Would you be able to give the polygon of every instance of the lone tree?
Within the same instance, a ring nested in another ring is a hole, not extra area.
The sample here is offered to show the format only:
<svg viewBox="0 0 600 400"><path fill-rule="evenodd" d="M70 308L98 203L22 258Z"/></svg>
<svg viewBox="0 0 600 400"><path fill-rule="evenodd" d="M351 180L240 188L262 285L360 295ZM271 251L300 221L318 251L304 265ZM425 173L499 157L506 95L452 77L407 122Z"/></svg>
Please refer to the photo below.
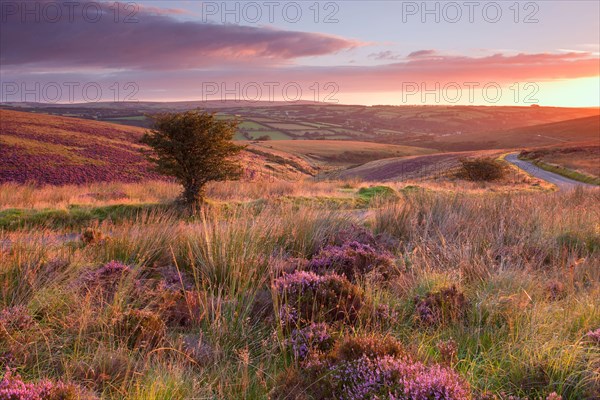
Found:
<svg viewBox="0 0 600 400"><path fill-rule="evenodd" d="M216 119L215 115L197 111L190 111L182 113L164 113L153 116L153 128L142 137L141 142L149 146L152 150L146 152L147 158L156 165L156 170L160 173L174 177L184 188L182 196L185 204L191 207L203 203L205 195L205 185L212 181L221 181L240 178L242 171L242 167L238 161L234 159L245 147L232 143L239 121L223 121Z"/></svg>

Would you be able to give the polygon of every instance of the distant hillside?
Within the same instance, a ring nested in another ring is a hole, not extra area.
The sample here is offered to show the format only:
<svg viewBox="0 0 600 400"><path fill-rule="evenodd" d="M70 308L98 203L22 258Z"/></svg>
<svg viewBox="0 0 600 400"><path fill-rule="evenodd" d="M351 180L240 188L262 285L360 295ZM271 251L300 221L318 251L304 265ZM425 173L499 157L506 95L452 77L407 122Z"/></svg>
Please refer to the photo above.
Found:
<svg viewBox="0 0 600 400"><path fill-rule="evenodd" d="M451 150L468 150L534 147L588 141L595 141L600 144L600 115L592 116L551 123L480 133L470 133L459 135L455 135L438 138L432 145L439 148Z"/></svg>
<svg viewBox="0 0 600 400"><path fill-rule="evenodd" d="M0 110L0 182L33 182L41 184L74 184L105 181L116 181L129 182L160 178L158 174L153 173L141 153L142 146L138 142L145 129L83 119L5 110ZM246 168L246 176L250 179L270 178L293 179L314 173L314 169L301 158L290 155L281 158L267 157L262 154L246 152L243 155Z"/></svg>
<svg viewBox="0 0 600 400"><path fill-rule="evenodd" d="M598 108L519 107L485 106L377 106L345 105L321 103L284 103L258 102L253 104L231 101L226 102L213 101L209 102L188 102L158 103L146 102L65 104L3 103L0 108L10 108L20 111L31 111L56 115L71 116L147 128L151 122L147 115L160 112L193 109L203 109L214 112L224 119L239 118L242 122L237 140L269 139L274 140L329 140L373 142L432 148L448 151L458 151L497 146L492 137L494 132L599 115Z"/></svg>

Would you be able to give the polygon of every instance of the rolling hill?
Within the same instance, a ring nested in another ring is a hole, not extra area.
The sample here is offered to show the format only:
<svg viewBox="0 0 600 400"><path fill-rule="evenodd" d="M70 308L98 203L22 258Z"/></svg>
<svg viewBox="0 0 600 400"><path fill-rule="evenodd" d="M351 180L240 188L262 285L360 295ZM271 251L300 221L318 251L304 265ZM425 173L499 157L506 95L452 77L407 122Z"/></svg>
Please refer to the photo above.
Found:
<svg viewBox="0 0 600 400"><path fill-rule="evenodd" d="M153 172L141 153L143 147L138 141L145 129L83 119L15 111L0 110L0 183L11 182L61 185L113 181L130 182L162 178ZM262 177L288 179L293 179L315 173L314 168L303 159L289 154L279 158L247 151L243 153L246 175L251 179Z"/></svg>
<svg viewBox="0 0 600 400"><path fill-rule="evenodd" d="M453 150L505 149L512 148L535 147L589 141L600 142L600 115L572 119L564 121L548 123L489 132L471 133L441 137L436 139L432 146L444 149Z"/></svg>
<svg viewBox="0 0 600 400"><path fill-rule="evenodd" d="M448 151L477 150L490 143L494 145L492 136L497 132L531 126L599 115L598 108L518 107L467 106L375 106L343 105L323 103L283 103L257 102L253 104L231 101L206 102L173 102L157 103L145 102L65 104L3 103L0 107L24 111L33 111L55 115L72 116L147 128L151 122L147 115L155 113L200 109L216 112L222 118L238 118L243 121L236 139L250 141L267 137L273 140L323 140L364 141L433 148Z"/></svg>

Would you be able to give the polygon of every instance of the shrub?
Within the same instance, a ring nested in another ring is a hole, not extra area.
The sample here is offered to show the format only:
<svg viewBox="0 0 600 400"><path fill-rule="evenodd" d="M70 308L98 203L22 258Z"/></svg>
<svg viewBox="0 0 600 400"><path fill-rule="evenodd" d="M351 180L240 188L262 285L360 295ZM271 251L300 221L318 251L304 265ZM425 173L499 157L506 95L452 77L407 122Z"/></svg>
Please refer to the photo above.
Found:
<svg viewBox="0 0 600 400"><path fill-rule="evenodd" d="M304 328L292 330L290 338L286 340L287 345L291 348L295 358L302 361L306 359L309 355L313 355L315 353L324 353L330 350L333 346L335 341L334 338L330 335L328 325L324 323L312 323Z"/></svg>
<svg viewBox="0 0 600 400"><path fill-rule="evenodd" d="M397 192L393 188L386 186L375 186L371 187L364 187L359 189L358 194L359 198L364 201L369 202L376 199L385 200L394 200L399 197Z"/></svg>
<svg viewBox="0 0 600 400"><path fill-rule="evenodd" d="M423 297L419 297L415 298L415 314L417 321L425 325L438 325L462 320L466 316L467 306L467 302L463 293L459 292L454 284L452 287L443 289L434 293L429 292Z"/></svg>
<svg viewBox="0 0 600 400"><path fill-rule="evenodd" d="M385 278L389 277L394 271L394 263L392 255L382 250L377 250L368 244L364 244L354 241L338 246L329 246L324 249L310 261L307 267L310 270L318 274L324 274L334 272L345 277L351 281L356 281L358 277L363 276L376 269L382 273Z"/></svg>
<svg viewBox="0 0 600 400"><path fill-rule="evenodd" d="M127 311L119 316L113 321L114 331L116 337L125 341L130 349L153 348L164 339L166 328L164 323L158 314L151 311L135 309Z"/></svg>
<svg viewBox="0 0 600 400"><path fill-rule="evenodd" d="M181 113L165 113L154 116L153 129L142 137L141 142L149 146L152 150L147 152L148 160L156 165L156 171L175 178L184 188L182 196L185 204L191 206L204 202L206 186L208 182L240 178L242 169L236 158L245 147L233 144L233 139L237 129L238 121L219 121L214 114L204 113L196 111L188 111Z"/></svg>
<svg viewBox="0 0 600 400"><path fill-rule="evenodd" d="M460 159L461 166L459 172L459 176L462 178L473 181L492 181L500 179L506 175L508 170L504 162L490 158L478 158L474 159Z"/></svg>
<svg viewBox="0 0 600 400"><path fill-rule="evenodd" d="M327 398L360 400L373 399L413 399L417 400L440 399L465 399L470 397L470 390L465 381L454 370L438 365L426 366L407 355L396 341L390 338L371 337L373 338L353 338L344 340L327 356L309 359L298 369L289 370L272 394L274 399Z"/></svg>
<svg viewBox="0 0 600 400"><path fill-rule="evenodd" d="M121 281L131 275L131 268L128 266L118 261L111 261L94 270L89 272L82 277L82 282L85 290L90 293L106 302L111 302Z"/></svg>
<svg viewBox="0 0 600 400"><path fill-rule="evenodd" d="M294 273L282 276L274 281L273 288L281 303L279 311L279 316L282 324L288 326L309 324L313 322L331 322L344 320L354 322L363 303L363 295L359 288L351 283L345 278L336 274L321 276L311 272L298 271Z"/></svg>
<svg viewBox="0 0 600 400"><path fill-rule="evenodd" d="M58 400L97 399L93 394L84 392L81 388L73 384L60 381L55 382L48 380L43 380L36 383L25 383L17 373L16 375L8 368L0 383L0 400Z"/></svg>

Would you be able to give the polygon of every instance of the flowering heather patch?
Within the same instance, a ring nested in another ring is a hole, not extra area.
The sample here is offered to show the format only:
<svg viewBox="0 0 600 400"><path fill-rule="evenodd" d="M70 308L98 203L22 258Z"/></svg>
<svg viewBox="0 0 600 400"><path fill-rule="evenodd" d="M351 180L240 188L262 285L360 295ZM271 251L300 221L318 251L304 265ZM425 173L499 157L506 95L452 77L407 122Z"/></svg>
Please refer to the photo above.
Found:
<svg viewBox="0 0 600 400"><path fill-rule="evenodd" d="M370 337L372 338L350 338L341 343L330 353L321 357L312 357L292 373L288 373L282 385L274 390L275 399L328 398L355 400L380 399L408 399L415 400L444 399L449 400L470 398L470 390L466 382L453 370L436 364L429 366L414 360L402 350L400 345L391 338Z"/></svg>
<svg viewBox="0 0 600 400"><path fill-rule="evenodd" d="M438 365L426 366L422 363L403 358L398 359L390 356L385 356L375 359L371 359L363 355L361 358L352 362L343 362L339 365L329 367L331 374L328 378L335 382L336 386L333 391L333 398L347 399L352 400L380 398L385 399L405 399L418 400L441 399L449 400L453 399L460 400L469 398L469 389L460 376L452 370Z"/></svg>
<svg viewBox="0 0 600 400"><path fill-rule="evenodd" d="M388 277L394 272L394 261L392 255L383 250L378 250L367 244L363 244L356 241L352 241L339 246L329 246L324 249L308 263L308 269L318 274L323 274L334 272L347 278L354 282L358 276L363 276L374 270L377 270L382 273L384 277Z"/></svg>
<svg viewBox="0 0 600 400"><path fill-rule="evenodd" d="M452 287L443 289L434 293L429 293L423 297L417 297L415 300L415 316L418 321L425 325L437 325L451 322L455 322L465 318L467 309L467 302L463 293L459 292L454 284Z"/></svg>
<svg viewBox="0 0 600 400"><path fill-rule="evenodd" d="M298 271L294 273L282 276L274 281L273 287L282 304L279 313L282 324L289 326L295 324L303 325L313 322L330 322L346 320L351 322L355 320L363 304L363 295L360 289L345 278L336 274L321 276L312 272Z"/></svg>
<svg viewBox="0 0 600 400"><path fill-rule="evenodd" d="M334 339L328 331L328 325L324 323L311 323L311 324L301 329L296 329L292 330L290 337L287 341L295 356L299 360L305 360L312 352L323 353L329 351L333 347Z"/></svg>
<svg viewBox="0 0 600 400"><path fill-rule="evenodd" d="M146 179L164 179L150 170L150 165L139 151L140 147L136 142L143 132L139 129L100 122L53 116L2 110L2 136L0 140L0 158L4 167L0 170L0 182L35 182L41 184L83 184L93 182L134 182Z"/></svg>
<svg viewBox="0 0 600 400"><path fill-rule="evenodd" d="M29 328L33 325L34 321L26 308L22 306L15 306L13 307L6 308L0 311L0 341L4 339L6 334L10 336L12 332L19 331L23 331Z"/></svg>
<svg viewBox="0 0 600 400"><path fill-rule="evenodd" d="M88 399L94 399L98 398L90 393L86 393L80 388L73 384L60 381L55 382L48 380L43 380L36 383L29 383L23 382L20 376L15 374L8 368L0 384L0 400L65 400Z"/></svg>
<svg viewBox="0 0 600 400"><path fill-rule="evenodd" d="M121 280L127 277L131 274L131 268L128 266L118 261L110 261L99 268L84 275L82 279L84 287L87 291L99 296L105 301L110 302L115 295L118 284Z"/></svg>
<svg viewBox="0 0 600 400"><path fill-rule="evenodd" d="M597 329L589 332L588 332L586 336L591 342L595 344L600 345L600 328Z"/></svg>

